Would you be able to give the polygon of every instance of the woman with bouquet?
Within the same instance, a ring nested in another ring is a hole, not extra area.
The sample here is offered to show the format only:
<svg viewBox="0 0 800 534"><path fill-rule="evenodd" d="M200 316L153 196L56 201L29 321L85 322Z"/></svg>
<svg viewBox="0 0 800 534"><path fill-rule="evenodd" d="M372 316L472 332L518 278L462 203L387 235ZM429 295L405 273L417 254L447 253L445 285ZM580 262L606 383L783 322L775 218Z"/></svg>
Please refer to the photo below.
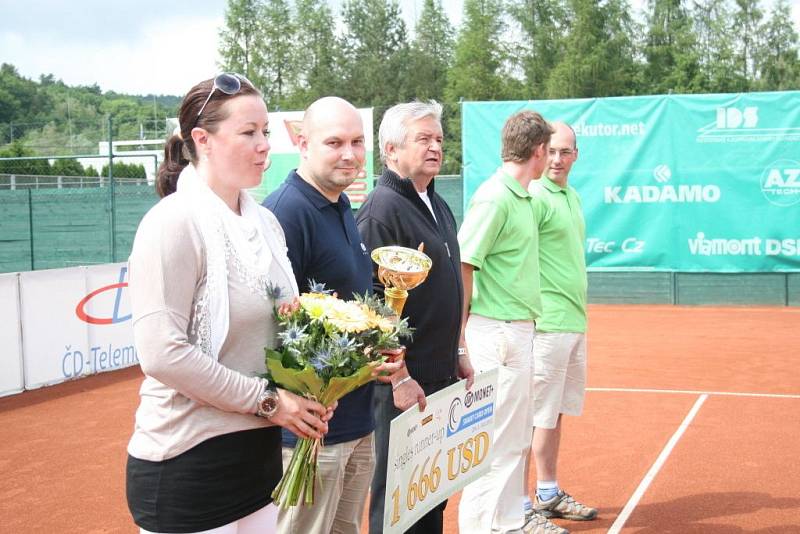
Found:
<svg viewBox="0 0 800 534"><path fill-rule="evenodd" d="M129 263L135 342L145 379L141 387L135 429L128 446L127 491L129 509L142 532L270 533L275 531L276 510L270 496L281 475L281 426L302 437L318 439L326 432L331 409L273 386L257 375L265 373L264 347L275 346L276 325L272 310L277 305L274 288L291 300L298 292L286 251L283 233L273 215L255 203L245 190L258 185L268 164L268 114L261 94L243 76L223 74L195 85L184 98L179 113L180 131L167 142L164 161L159 169L157 187L162 200L148 212L138 228Z"/></svg>

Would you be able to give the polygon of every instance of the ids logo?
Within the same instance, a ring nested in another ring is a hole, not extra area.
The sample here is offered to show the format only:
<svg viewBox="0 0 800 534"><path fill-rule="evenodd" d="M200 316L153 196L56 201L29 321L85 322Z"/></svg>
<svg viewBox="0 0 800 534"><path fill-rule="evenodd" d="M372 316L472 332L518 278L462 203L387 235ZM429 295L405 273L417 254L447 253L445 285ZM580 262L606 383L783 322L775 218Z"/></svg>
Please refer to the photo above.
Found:
<svg viewBox="0 0 800 534"><path fill-rule="evenodd" d="M756 128L758 121L758 107L752 106L741 108L733 107L721 107L717 108L717 118L716 125L718 129Z"/></svg>
<svg viewBox="0 0 800 534"><path fill-rule="evenodd" d="M125 280L127 272L127 267L122 267L120 271L118 283L113 284L101 287L91 292L80 300L75 309L76 316L81 320L89 324L102 325L116 324L130 320L133 314L120 315L120 307L123 290L129 286ZM100 301L111 303L109 298L99 298L103 293L111 292L113 296L113 308L110 310L111 316L100 317L91 315L86 310L87 305L96 298Z"/></svg>
<svg viewBox="0 0 800 534"><path fill-rule="evenodd" d="M783 159L773 163L763 172L760 182L761 191L765 198L772 204L783 207L788 207L800 202L800 163L796 161L787 159Z"/></svg>

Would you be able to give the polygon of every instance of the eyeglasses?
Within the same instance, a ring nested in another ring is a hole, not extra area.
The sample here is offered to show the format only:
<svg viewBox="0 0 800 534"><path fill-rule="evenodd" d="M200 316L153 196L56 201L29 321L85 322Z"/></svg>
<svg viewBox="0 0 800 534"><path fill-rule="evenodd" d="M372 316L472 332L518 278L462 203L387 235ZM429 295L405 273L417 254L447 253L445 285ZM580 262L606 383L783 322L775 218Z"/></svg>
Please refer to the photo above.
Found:
<svg viewBox="0 0 800 534"><path fill-rule="evenodd" d="M230 96L238 93L241 89L241 84L242 80L252 85L246 78L234 73L221 73L214 78L212 90L210 92L204 103L201 107L194 121L193 127L197 125L198 120L215 91L218 90Z"/></svg>
<svg viewBox="0 0 800 534"><path fill-rule="evenodd" d="M574 155L575 151L572 149L564 149L558 150L554 149L550 149L548 153L550 157L554 157L557 153L561 158L568 158Z"/></svg>

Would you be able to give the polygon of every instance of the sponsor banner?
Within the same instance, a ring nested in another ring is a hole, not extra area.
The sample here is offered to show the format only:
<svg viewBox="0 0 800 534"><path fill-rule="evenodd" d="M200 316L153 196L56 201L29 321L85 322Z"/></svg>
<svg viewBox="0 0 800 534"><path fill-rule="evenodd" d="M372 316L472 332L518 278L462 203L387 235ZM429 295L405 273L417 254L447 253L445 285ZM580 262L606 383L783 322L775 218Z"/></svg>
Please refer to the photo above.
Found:
<svg viewBox="0 0 800 534"><path fill-rule="evenodd" d="M522 109L536 109L548 119L570 123L577 135L579 154L569 179L582 197L587 229L587 263L590 268L728 272L800 271L795 232L800 224L800 95L798 91L765 93L634 97L570 100L467 103L463 104L464 208L477 187L500 165L500 130L508 116ZM761 246L749 245L747 254L719 254L726 246L702 244L709 240L743 241L761 239Z"/></svg>
<svg viewBox="0 0 800 534"><path fill-rule="evenodd" d="M127 264L121 263L95 266L19 273L25 389L32 389L84 376L139 364L133 344L129 299L127 295Z"/></svg>
<svg viewBox="0 0 800 534"><path fill-rule="evenodd" d="M271 192L275 190L285 179L290 171L298 167L299 161L298 135L302 126L303 111L291 112L269 112L270 128L270 150L269 157L272 163L265 173L261 186L250 191L255 199L260 202ZM372 131L373 117L373 108L358 109L364 125L366 156L366 178L356 180L345 192L348 196L353 208L358 208L366 198L367 194L372 190L373 165L373 135Z"/></svg>
<svg viewBox="0 0 800 534"><path fill-rule="evenodd" d="M488 471L492 453L498 370L494 370L476 375L473 387L466 391L463 380L428 397L425 411L420 412L416 404L391 422L388 459L383 531L388 534L404 532L434 507Z"/></svg>
<svg viewBox="0 0 800 534"><path fill-rule="evenodd" d="M21 392L24 388L23 377L23 367L21 337L21 326L18 306L19 302L19 292L18 272L8 274L0 274L0 346L2 350L0 356L0 396L8 395Z"/></svg>

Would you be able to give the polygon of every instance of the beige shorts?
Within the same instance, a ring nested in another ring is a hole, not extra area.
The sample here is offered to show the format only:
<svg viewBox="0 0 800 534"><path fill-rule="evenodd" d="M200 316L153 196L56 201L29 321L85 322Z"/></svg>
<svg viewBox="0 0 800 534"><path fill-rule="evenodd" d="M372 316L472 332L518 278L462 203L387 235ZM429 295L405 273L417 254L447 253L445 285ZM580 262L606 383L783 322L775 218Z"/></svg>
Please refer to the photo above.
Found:
<svg viewBox="0 0 800 534"><path fill-rule="evenodd" d="M555 428L559 414L578 416L582 413L585 395L586 375L586 339L584 333L546 333L538 332L534 342L532 384L532 426L550 429Z"/></svg>

